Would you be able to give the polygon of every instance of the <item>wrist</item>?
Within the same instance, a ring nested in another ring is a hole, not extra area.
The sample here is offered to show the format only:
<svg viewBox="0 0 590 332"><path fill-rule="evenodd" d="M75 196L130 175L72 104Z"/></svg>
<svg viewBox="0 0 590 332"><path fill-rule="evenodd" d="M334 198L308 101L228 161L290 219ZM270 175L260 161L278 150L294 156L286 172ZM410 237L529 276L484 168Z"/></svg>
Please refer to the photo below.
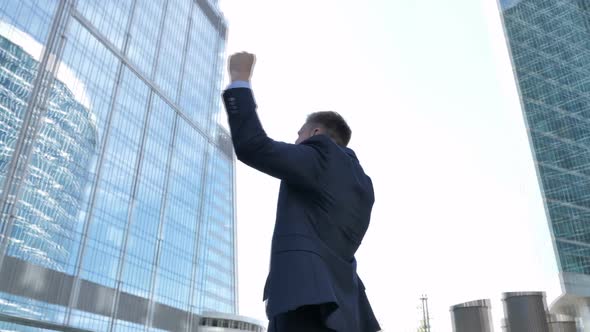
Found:
<svg viewBox="0 0 590 332"><path fill-rule="evenodd" d="M242 73L230 73L230 79L232 83L236 81L243 81L250 82L250 74Z"/></svg>

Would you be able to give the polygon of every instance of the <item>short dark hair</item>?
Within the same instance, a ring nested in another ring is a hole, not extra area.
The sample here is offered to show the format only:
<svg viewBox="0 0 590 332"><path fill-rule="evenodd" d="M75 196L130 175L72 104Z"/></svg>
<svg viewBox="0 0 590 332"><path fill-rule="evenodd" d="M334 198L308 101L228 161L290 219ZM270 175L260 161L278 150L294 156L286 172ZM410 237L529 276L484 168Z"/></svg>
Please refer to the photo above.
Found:
<svg viewBox="0 0 590 332"><path fill-rule="evenodd" d="M322 126L326 131L327 135L335 141L338 145L346 147L350 141L352 132L350 128L342 116L336 112L332 111L322 111L320 112L316 112L309 114L307 118L306 123L310 124L314 124Z"/></svg>

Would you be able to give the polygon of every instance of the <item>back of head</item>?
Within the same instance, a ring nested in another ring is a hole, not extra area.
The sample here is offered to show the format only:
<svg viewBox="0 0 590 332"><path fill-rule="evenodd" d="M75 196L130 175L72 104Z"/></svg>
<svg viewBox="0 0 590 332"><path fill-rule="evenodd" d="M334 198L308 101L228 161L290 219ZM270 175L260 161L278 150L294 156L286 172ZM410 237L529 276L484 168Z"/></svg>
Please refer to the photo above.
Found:
<svg viewBox="0 0 590 332"><path fill-rule="evenodd" d="M336 112L330 111L322 111L310 114L307 118L306 123L311 124L318 125L324 128L326 134L339 145L345 147L347 146L350 140L352 131L342 116Z"/></svg>

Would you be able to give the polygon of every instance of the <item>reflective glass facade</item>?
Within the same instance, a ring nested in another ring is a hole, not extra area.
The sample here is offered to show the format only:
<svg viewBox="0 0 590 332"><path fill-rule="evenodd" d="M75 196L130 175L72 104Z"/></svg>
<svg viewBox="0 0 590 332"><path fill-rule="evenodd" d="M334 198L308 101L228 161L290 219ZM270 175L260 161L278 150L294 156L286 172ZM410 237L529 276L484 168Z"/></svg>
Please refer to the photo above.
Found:
<svg viewBox="0 0 590 332"><path fill-rule="evenodd" d="M145 0L4 0L0 5L0 329L21 330L66 326L79 331L196 330L200 313L214 311L235 315L237 308L237 285L235 259L234 159L229 134L217 125L226 25L216 1L194 0L149 1Z"/></svg>
<svg viewBox="0 0 590 332"><path fill-rule="evenodd" d="M590 296L590 0L503 0L500 1L504 23L531 143L558 259L565 291Z"/></svg>

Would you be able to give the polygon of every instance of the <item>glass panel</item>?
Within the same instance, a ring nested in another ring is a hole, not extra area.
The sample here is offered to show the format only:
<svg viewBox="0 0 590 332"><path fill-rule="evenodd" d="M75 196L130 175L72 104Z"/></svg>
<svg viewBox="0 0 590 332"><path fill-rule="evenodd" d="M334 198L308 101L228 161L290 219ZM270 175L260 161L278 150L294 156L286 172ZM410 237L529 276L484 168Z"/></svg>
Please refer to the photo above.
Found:
<svg viewBox="0 0 590 332"><path fill-rule="evenodd" d="M220 80L216 79L221 76L221 59L218 54L223 51L223 42L219 39L219 35L217 31L211 24L205 15L197 6L193 12L191 29L189 37L189 43L182 89L179 103L183 111L205 131L209 128L212 119L220 108Z"/></svg>
<svg viewBox="0 0 590 332"><path fill-rule="evenodd" d="M199 204L202 193L201 185L204 168L204 149L206 142L203 137L186 122L179 119L176 132L176 141L172 157L166 209L163 224L162 240L155 296L156 301L187 310L190 298L191 281L193 278L194 255L198 229Z"/></svg>
<svg viewBox="0 0 590 332"><path fill-rule="evenodd" d="M39 321L46 321L54 323L62 323L65 311L65 308L57 305L50 304L45 302L34 300L29 298L6 293L4 292L0 292L0 313L7 315ZM21 325L8 323L4 321L0 321L0 331L40 331L40 329L31 327L25 327Z"/></svg>
<svg viewBox="0 0 590 332"><path fill-rule="evenodd" d="M104 118L108 109L108 100L114 80L116 61L98 42L75 22L71 22L68 33L69 41L64 50L62 61L48 97L46 108L28 165L20 199L17 203L15 220L12 233L13 239L17 240L9 249L9 254L26 259L36 264L62 271L72 269L71 260L75 258L75 247L80 237L81 215L85 199L89 191L90 170L98 150L99 134L97 119Z"/></svg>
<svg viewBox="0 0 590 332"><path fill-rule="evenodd" d="M206 198L202 221L201 231L199 235L199 252L198 261L203 263L199 266L199 287L195 296L198 300L197 307L204 311L213 309L229 313L235 313L234 303L235 299L234 289L235 285L234 275L234 249L233 180L233 174L232 160L218 148L212 148L212 155L209 161L206 191Z"/></svg>
<svg viewBox="0 0 590 332"><path fill-rule="evenodd" d="M110 320L108 317L101 315L86 312L78 310L72 310L69 322L71 326L86 329L92 331L108 331Z"/></svg>
<svg viewBox="0 0 590 332"><path fill-rule="evenodd" d="M0 194L2 193L9 166L12 160L15 147L34 86L33 85L37 75L44 47L47 41L48 33L51 29L52 19L55 13L57 1L42 1L38 3L30 0L8 0L0 2ZM0 223L0 230L2 230L4 219Z"/></svg>
<svg viewBox="0 0 590 332"><path fill-rule="evenodd" d="M123 283L122 290L143 297L149 297L151 281L151 273L154 267L162 202L164 194L167 161L172 137L175 113L168 105L157 96L153 94L152 110L150 116L149 127L144 145L144 151L139 180L129 233L125 263L122 279Z"/></svg>
<svg viewBox="0 0 590 332"><path fill-rule="evenodd" d="M8 255L20 258L36 265L44 266L55 270L72 272L84 218L83 213L90 187L91 174L100 145L100 134L104 126L102 120L107 112L116 69L116 59L76 22L71 20L59 68L49 90L43 109L36 107L35 111L43 115L21 186L20 198L16 203L15 215ZM5 144L14 143L17 127L20 123L38 66L42 46L37 38L45 39L50 25L49 6L53 12L57 1L38 1L35 5L28 1L2 2L2 15L17 13L14 19L21 28L31 26L31 35L17 30L14 26L8 29L6 21L0 22L0 28L3 32L1 58L13 62L1 61L7 70L2 70L2 75L11 74L2 78L2 117L4 125L1 142ZM30 299L18 301L14 298L2 296L11 308L21 308L17 316L62 323L64 309L51 309L48 304ZM20 79L20 88L10 91L16 78ZM10 41L15 35L19 44L15 44ZM2 165L8 165L8 160L3 158ZM6 158L7 144L2 149ZM14 111L20 115L15 117Z"/></svg>
<svg viewBox="0 0 590 332"><path fill-rule="evenodd" d="M2 34L6 37L7 28L11 28L13 33L23 32L30 37L25 37L21 40L24 51L34 58L38 60L41 56L42 49L37 45L28 45L38 43L42 45L46 43L54 14L60 1L45 0L41 1L29 0L3 0L0 4L0 21L3 28ZM35 46L34 51L28 51L31 46Z"/></svg>
<svg viewBox="0 0 590 332"><path fill-rule="evenodd" d="M77 2L77 10L111 43L118 49L122 49L129 18L130 18L133 0L86 0Z"/></svg>
<svg viewBox="0 0 590 332"><path fill-rule="evenodd" d="M136 5L134 17L130 33L130 40L127 53L129 58L147 77L151 77L157 49L157 45L163 12L166 2L164 1L138 1Z"/></svg>
<svg viewBox="0 0 590 332"><path fill-rule="evenodd" d="M156 76L156 81L170 99L176 100L180 77L183 54L189 15L190 11L191 0L170 0L168 4L166 19L163 32Z"/></svg>
<svg viewBox="0 0 590 332"><path fill-rule="evenodd" d="M17 256L39 265L62 271L68 262L80 209L80 202L88 182L87 170L92 156L96 151L97 139L96 124L85 89L74 75L70 76L71 70L64 64L52 86L28 164L26 176L22 184L20 199L17 203L16 215L12 235L17 242L9 250L10 255Z"/></svg>
<svg viewBox="0 0 590 332"><path fill-rule="evenodd" d="M109 101L115 78L116 59L76 22L71 22L62 62L51 89L45 111L26 172L26 176L22 185L20 198L16 205L16 216L11 236L14 240L9 249L9 254L29 261L33 263L61 271L73 271L84 218L85 206L89 196L92 174L100 143L99 138L104 128L104 120L109 110Z"/></svg>
<svg viewBox="0 0 590 332"><path fill-rule="evenodd" d="M145 326L121 320L117 320L114 329L114 331L120 332L145 331Z"/></svg>
<svg viewBox="0 0 590 332"><path fill-rule="evenodd" d="M128 210L139 147L147 104L148 88L142 81L129 70L125 68L111 123L111 127L101 171L101 176L95 199L95 205L88 235L90 246L86 249L82 272L83 278L100 283L107 286L114 287L119 257L128 216Z"/></svg>

